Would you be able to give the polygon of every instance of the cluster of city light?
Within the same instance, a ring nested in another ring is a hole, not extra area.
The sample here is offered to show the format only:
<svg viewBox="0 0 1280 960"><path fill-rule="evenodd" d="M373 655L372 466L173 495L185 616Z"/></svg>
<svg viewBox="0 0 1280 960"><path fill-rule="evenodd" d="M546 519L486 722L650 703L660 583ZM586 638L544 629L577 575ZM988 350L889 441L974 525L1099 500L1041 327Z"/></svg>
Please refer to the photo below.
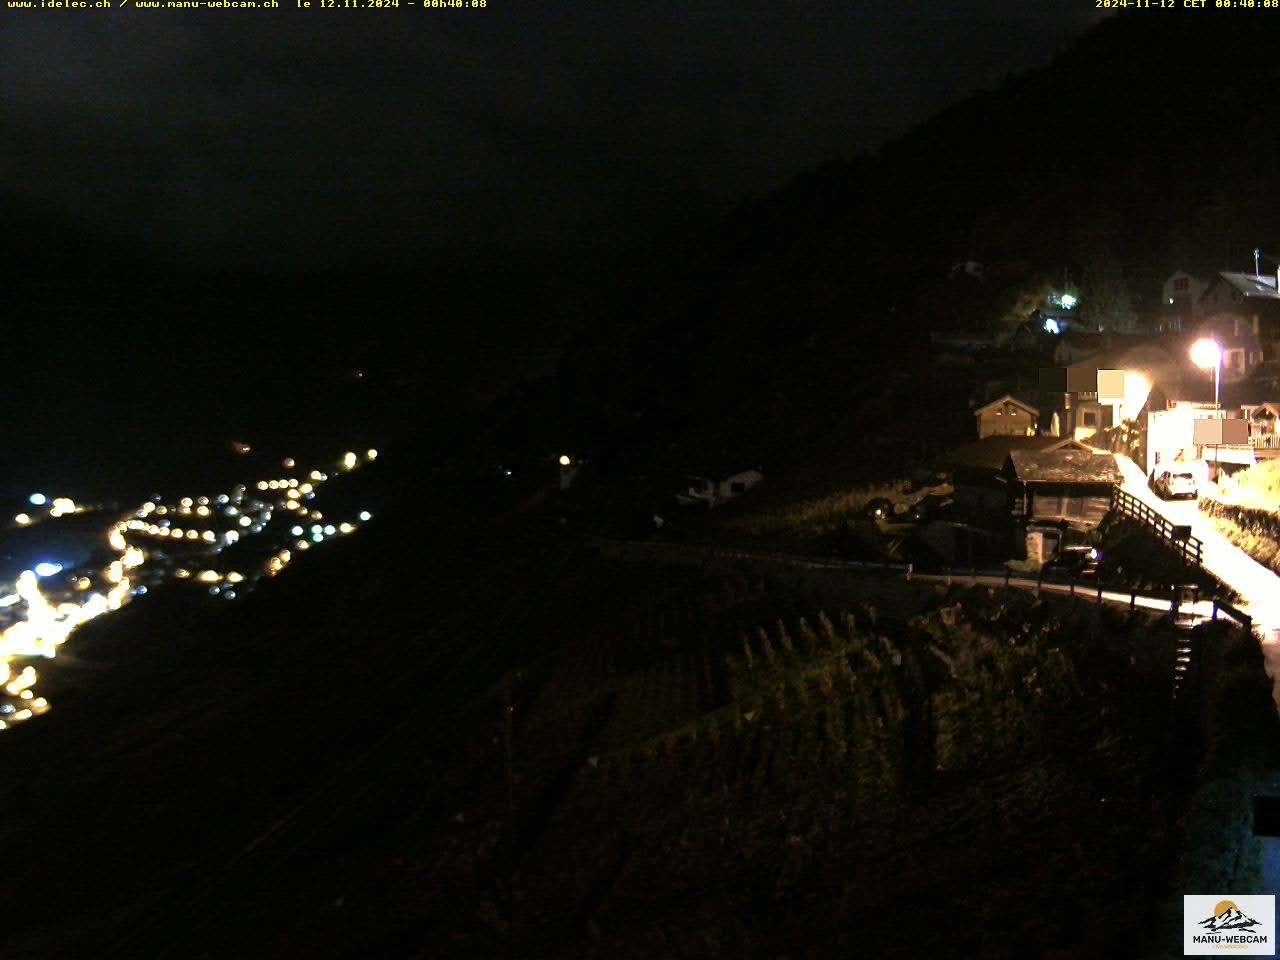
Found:
<svg viewBox="0 0 1280 960"><path fill-rule="evenodd" d="M72 499L68 497L62 497L50 498L41 493L37 492L30 495L28 502L34 508L41 508L34 511L24 511L14 515L14 522L20 526L27 526L46 518L56 518L86 511L86 507L79 505Z"/></svg>
<svg viewBox="0 0 1280 960"><path fill-rule="evenodd" d="M214 555L244 537L262 533L278 511L296 518L290 533L297 539L292 548L303 552L328 537L353 533L359 527L355 522L317 523L325 519L324 514L310 506L323 484L332 479L325 470L313 469L302 475L257 480L252 494L246 485L239 485L230 493L214 497L184 497L171 505L149 500L124 524L125 534L148 538L153 542L178 541L189 551L193 547ZM283 548L268 557L260 569L245 572L216 570L212 563L199 571L184 565L171 571L175 579L192 580L208 585L209 593L233 599L263 576L275 576L293 560L292 550ZM344 452L335 469L346 473L376 459L379 451L370 448L362 455L352 451ZM286 471L297 467L295 458L287 457L281 463ZM359 515L359 522L371 520L372 514L363 510ZM298 521L309 524L309 533Z"/></svg>
<svg viewBox="0 0 1280 960"><path fill-rule="evenodd" d="M74 582L74 591L85 595L82 603L69 600L52 603L41 590L38 580L43 576L54 576L63 569L58 563L42 563L20 574L13 585L15 592L0 598L0 606L25 616L12 622L0 633L0 680L7 698L0 702L0 731L49 710L48 701L33 692L39 673L29 664L16 674L12 672L12 661L39 657L52 658L75 629L85 622L122 606L129 599L132 583L127 572L143 564L147 556L138 548L122 543L118 524L109 532L108 541L119 555L94 577L79 576ZM93 590L96 578L101 589Z"/></svg>
<svg viewBox="0 0 1280 960"><path fill-rule="evenodd" d="M327 522L323 513L309 505L330 475L321 469L302 475L258 481L255 496L245 484L215 497L183 497L169 504L156 497L107 528L106 540L114 556L100 571L64 570L62 564L47 560L20 574L7 594L0 588L0 617L7 625L0 633L0 731L49 710L49 702L33 692L39 673L29 664L14 672L15 661L40 657L52 658L74 630L88 620L114 610L166 579L194 581L207 587L210 593L231 599L263 577L278 575L302 552L329 538L353 533L373 515L364 509L355 521ZM273 551L256 570L217 570L216 556L245 537L263 533L276 515L292 515L291 543ZM48 498L38 493L28 498L32 507L40 508L39 519L60 517L88 510L68 498ZM378 457L372 448L362 455L348 451L338 461L334 470L346 473ZM67 578L61 590L39 583L60 573ZM26 512L14 518L21 527L34 523L36 518ZM283 468L293 471L296 461L285 457Z"/></svg>

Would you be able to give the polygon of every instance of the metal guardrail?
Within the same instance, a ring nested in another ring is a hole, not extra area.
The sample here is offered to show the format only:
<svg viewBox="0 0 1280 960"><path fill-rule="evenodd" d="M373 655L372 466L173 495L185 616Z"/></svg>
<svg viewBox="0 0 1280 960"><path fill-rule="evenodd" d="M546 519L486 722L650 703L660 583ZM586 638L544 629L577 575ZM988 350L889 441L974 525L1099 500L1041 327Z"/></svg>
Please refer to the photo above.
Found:
<svg viewBox="0 0 1280 960"><path fill-rule="evenodd" d="M1180 553L1185 561L1200 566L1202 562L1202 541L1188 532L1185 537L1181 536L1182 529L1140 499L1127 492L1118 485L1114 485L1113 507L1123 515L1139 522L1150 528L1159 538L1167 543Z"/></svg>
<svg viewBox="0 0 1280 960"><path fill-rule="evenodd" d="M991 569L945 569L940 572L917 572L912 565L885 560L865 561L770 551L722 544L600 539L600 546L620 547L657 554L681 554L706 558L765 560L815 568L857 570L870 573L881 572L913 582L937 583L948 586L984 586L1063 595L1101 604L1107 603L1164 615L1182 622L1227 619L1249 631L1253 621L1247 614L1220 600L1200 602L1197 588L1155 592L1108 588L1092 579L1083 581L1066 577L1018 575L1006 567Z"/></svg>

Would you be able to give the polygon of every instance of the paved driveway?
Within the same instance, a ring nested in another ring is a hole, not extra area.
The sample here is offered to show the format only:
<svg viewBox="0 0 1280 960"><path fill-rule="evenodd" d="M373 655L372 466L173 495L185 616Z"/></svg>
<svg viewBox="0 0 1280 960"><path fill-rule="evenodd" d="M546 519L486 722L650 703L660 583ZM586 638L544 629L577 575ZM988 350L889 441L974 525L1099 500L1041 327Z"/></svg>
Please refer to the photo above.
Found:
<svg viewBox="0 0 1280 960"><path fill-rule="evenodd" d="M1202 562L1205 569L1237 592L1242 598L1241 608L1252 617L1262 642L1269 676L1273 679L1273 697L1280 708L1280 576L1255 561L1224 537L1217 529L1212 519L1200 512L1195 501L1164 501L1148 488L1146 475L1131 459L1123 455L1115 455L1124 479L1124 489L1162 514L1175 524L1190 525L1193 534L1203 542Z"/></svg>

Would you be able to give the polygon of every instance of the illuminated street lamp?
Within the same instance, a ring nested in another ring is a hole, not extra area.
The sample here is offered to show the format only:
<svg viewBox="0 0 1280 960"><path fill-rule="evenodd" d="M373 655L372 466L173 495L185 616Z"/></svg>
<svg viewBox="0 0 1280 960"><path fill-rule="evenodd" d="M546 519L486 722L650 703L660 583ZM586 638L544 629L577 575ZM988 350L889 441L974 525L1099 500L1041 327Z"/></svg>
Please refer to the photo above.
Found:
<svg viewBox="0 0 1280 960"><path fill-rule="evenodd" d="M1202 369L1213 368L1214 375L1215 418L1220 416L1219 392L1220 388L1220 376L1222 353L1220 345L1214 340L1210 338L1201 338L1192 345L1191 352L1192 362ZM1214 454L1215 466L1218 458L1217 444L1214 443ZM1211 470L1210 479L1217 479ZM1220 421L1217 427L1221 428Z"/></svg>
<svg viewBox="0 0 1280 960"><path fill-rule="evenodd" d="M1219 395L1219 388L1222 353L1220 345L1214 340L1209 338L1203 338L1198 340L1193 344L1190 355L1193 363L1202 369L1213 369L1214 376L1215 411L1220 410Z"/></svg>

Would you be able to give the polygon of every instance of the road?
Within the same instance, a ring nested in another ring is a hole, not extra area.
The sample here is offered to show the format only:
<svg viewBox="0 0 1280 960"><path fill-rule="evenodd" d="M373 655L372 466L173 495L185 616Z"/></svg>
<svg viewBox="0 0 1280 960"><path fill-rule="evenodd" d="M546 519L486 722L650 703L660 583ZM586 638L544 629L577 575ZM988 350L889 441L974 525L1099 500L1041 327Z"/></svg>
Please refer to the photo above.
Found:
<svg viewBox="0 0 1280 960"><path fill-rule="evenodd" d="M1195 501L1165 501L1149 489L1145 473L1127 456L1116 454L1116 460L1124 478L1123 488L1177 525L1190 525L1192 534L1203 542L1202 564L1206 570L1238 593L1242 599L1240 608L1252 617L1263 647L1268 675L1273 679L1273 697L1280 709L1280 577L1254 560L1220 533L1211 518L1201 513Z"/></svg>

